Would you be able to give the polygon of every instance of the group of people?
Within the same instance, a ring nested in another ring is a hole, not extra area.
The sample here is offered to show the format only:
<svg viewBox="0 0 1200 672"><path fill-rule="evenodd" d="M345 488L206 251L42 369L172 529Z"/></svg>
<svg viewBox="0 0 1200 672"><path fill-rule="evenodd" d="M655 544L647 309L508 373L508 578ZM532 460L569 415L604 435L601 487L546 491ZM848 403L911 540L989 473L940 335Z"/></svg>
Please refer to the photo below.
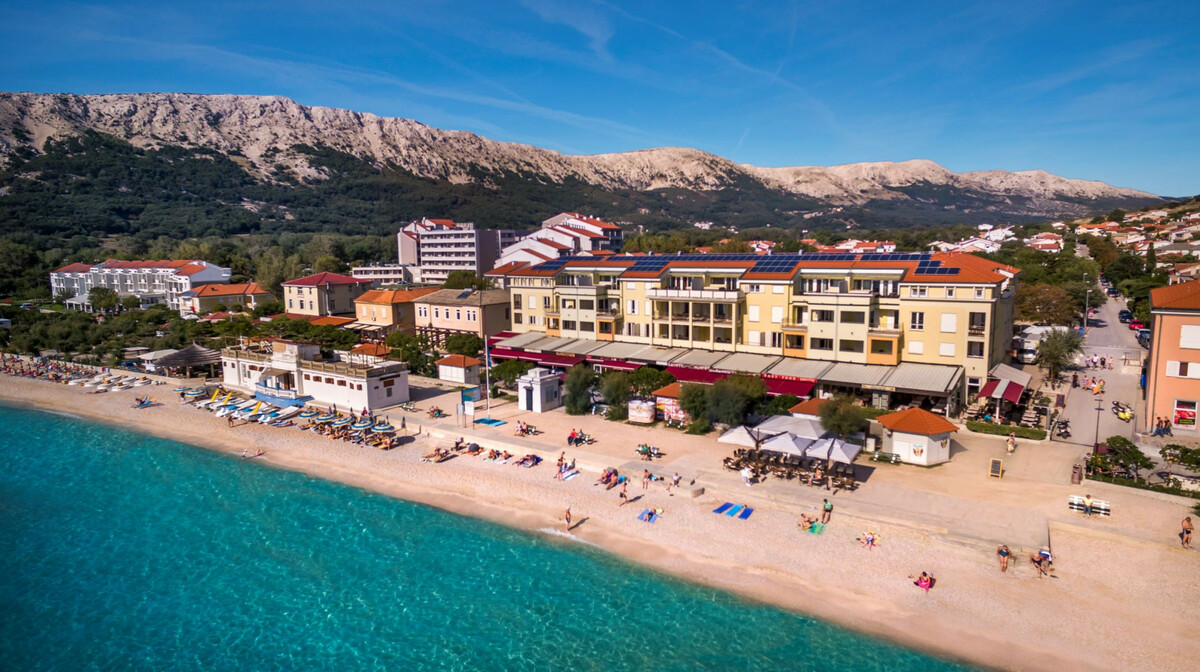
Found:
<svg viewBox="0 0 1200 672"><path fill-rule="evenodd" d="M1053 556L1048 548L1043 548L1030 556L1030 561L1037 571L1038 578L1045 576L1051 576L1053 571ZM1001 572L1006 574L1012 553L1011 549L1006 544L1002 544L997 548L996 555L999 559Z"/></svg>
<svg viewBox="0 0 1200 672"><path fill-rule="evenodd" d="M435 406L428 411L428 416L432 419L436 419L446 417L446 413L439 407Z"/></svg>
<svg viewBox="0 0 1200 672"><path fill-rule="evenodd" d="M1113 370L1113 358L1108 358L1094 353L1091 357L1084 360L1085 367L1094 370Z"/></svg>
<svg viewBox="0 0 1200 672"><path fill-rule="evenodd" d="M580 446L592 442L592 438L581 430L573 429L572 428L567 439L568 446Z"/></svg>
<svg viewBox="0 0 1200 672"><path fill-rule="evenodd" d="M1173 436L1172 423L1167 417L1160 417L1156 419L1152 436L1158 437Z"/></svg>
<svg viewBox="0 0 1200 672"><path fill-rule="evenodd" d="M560 454L557 460L555 480L566 480L564 478L575 470L575 460L573 459L568 463L565 459L565 451Z"/></svg>
<svg viewBox="0 0 1200 672"><path fill-rule="evenodd" d="M516 423L516 429L513 436L524 437L532 435L536 433L536 429L524 421L518 420Z"/></svg>

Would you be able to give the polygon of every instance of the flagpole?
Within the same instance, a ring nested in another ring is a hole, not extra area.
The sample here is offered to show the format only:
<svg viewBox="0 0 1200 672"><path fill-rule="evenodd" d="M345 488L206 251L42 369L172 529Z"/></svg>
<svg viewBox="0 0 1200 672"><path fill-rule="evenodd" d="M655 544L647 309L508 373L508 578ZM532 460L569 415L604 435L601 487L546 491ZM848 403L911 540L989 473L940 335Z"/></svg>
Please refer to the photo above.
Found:
<svg viewBox="0 0 1200 672"><path fill-rule="evenodd" d="M490 403L491 399L490 390L490 349L486 329L485 310L482 300L482 294L484 290L480 290L479 297L479 304L480 330L484 343L484 351L485 358L484 363L485 373L486 417L490 421Z"/></svg>

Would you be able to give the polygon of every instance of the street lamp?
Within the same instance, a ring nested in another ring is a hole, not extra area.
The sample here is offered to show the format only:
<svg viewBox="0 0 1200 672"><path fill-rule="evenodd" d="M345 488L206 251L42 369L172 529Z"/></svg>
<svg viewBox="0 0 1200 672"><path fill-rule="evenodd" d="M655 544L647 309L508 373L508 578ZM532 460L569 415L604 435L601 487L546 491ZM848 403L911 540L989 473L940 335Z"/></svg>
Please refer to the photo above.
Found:
<svg viewBox="0 0 1200 672"><path fill-rule="evenodd" d="M1093 290L1091 289L1087 289L1085 295L1085 312L1083 318L1083 325L1084 333L1086 334L1088 323L1090 300L1090 295Z"/></svg>

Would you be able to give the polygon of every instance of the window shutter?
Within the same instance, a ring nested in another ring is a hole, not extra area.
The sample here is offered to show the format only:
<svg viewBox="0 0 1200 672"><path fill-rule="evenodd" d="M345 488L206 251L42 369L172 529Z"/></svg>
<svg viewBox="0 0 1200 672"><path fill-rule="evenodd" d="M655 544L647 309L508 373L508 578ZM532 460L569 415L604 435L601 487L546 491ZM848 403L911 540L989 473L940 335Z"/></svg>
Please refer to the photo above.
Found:
<svg viewBox="0 0 1200 672"><path fill-rule="evenodd" d="M957 321L957 314L953 313L942 313L941 318L941 332L946 333L953 333L956 331Z"/></svg>
<svg viewBox="0 0 1200 672"><path fill-rule="evenodd" d="M908 350L910 354L918 355L923 354L923 341L908 341Z"/></svg>
<svg viewBox="0 0 1200 672"><path fill-rule="evenodd" d="M784 310L782 306L773 306L771 309L771 321L777 324L782 323L783 317L783 310Z"/></svg>
<svg viewBox="0 0 1200 672"><path fill-rule="evenodd" d="M1200 325L1181 325L1180 347L1187 349L1200 349Z"/></svg>

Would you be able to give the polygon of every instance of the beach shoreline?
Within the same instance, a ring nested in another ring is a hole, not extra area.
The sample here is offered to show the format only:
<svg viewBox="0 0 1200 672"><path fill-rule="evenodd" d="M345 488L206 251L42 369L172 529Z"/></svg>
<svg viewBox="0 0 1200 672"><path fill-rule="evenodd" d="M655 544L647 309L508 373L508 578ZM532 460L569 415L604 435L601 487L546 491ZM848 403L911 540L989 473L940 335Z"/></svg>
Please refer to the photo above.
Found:
<svg viewBox="0 0 1200 672"><path fill-rule="evenodd" d="M932 655L978 667L1016 670L1129 669L1134 657L1159 669L1188 669L1184 662L1198 652L1194 641L1182 650L1162 651L1162 639L1134 649L1109 640L1103 628L1069 634L1075 646L1062 646L1037 628L1021 628L1030 621L1058 627L1103 602L1109 586L1097 586L1084 604L1063 611L1055 606L1064 597L1080 595L1078 585L1069 588L1015 572L1002 578L989 559L976 558L977 551L911 532L897 533L878 554L857 548L852 531L836 527L818 542L794 534L794 517L787 511L760 511L753 525L741 525L706 514L711 493L698 502L682 498L671 499L664 521L652 528L633 519L643 505L617 509L614 493L592 486L593 473L566 484L553 479L553 468L514 469L470 457L457 457L443 464L421 463L418 456L435 441L427 439L385 452L333 441L313 433L259 426L227 427L224 421L168 398L163 405L143 410L131 409L133 394L88 395L81 388L5 376L0 381L0 398L13 405L66 414L237 456L246 448L266 451L254 461L534 533L561 531L563 507L571 505L577 519L572 535L621 559L683 580L734 593L746 599L795 612ZM903 580L903 574L922 571L919 557L938 556L939 588L926 596ZM1183 632L1150 624L1142 629L1169 638ZM1073 541L1085 548L1102 543L1081 534ZM666 496L655 492L642 495L654 506ZM162 386L137 389L163 393ZM641 493L640 485L631 482L633 493ZM1156 557L1163 549L1148 549Z"/></svg>

